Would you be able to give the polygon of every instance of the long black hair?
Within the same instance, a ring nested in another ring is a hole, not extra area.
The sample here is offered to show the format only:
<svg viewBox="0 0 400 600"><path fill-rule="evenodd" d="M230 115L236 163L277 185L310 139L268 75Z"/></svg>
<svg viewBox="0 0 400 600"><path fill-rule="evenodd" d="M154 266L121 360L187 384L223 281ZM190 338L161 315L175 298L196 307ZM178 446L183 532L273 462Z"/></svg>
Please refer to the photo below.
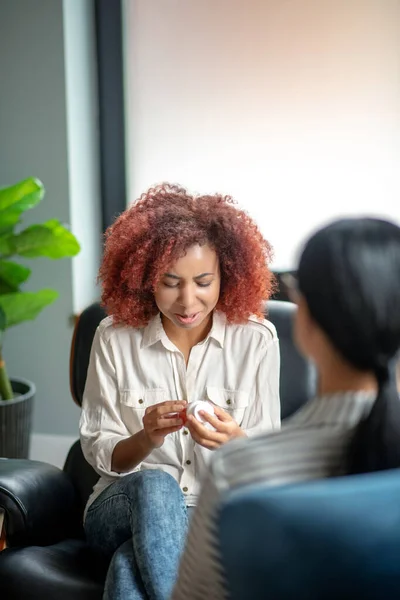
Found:
<svg viewBox="0 0 400 600"><path fill-rule="evenodd" d="M378 395L369 415L360 423L350 446L348 473L360 473L400 467L400 403L393 379L390 375L390 364L400 346L400 228L392 223L377 219L363 218L339 220L318 231L306 244L301 257L298 272L299 289L307 303L311 316L326 334L337 351L352 365L361 370L375 372L378 384Z"/></svg>

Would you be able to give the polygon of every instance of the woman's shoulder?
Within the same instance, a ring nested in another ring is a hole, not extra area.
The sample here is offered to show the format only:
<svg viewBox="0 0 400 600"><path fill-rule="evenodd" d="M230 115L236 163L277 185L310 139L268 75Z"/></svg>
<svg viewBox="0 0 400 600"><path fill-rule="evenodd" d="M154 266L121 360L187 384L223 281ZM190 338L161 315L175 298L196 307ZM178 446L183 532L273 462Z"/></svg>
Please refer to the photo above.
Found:
<svg viewBox="0 0 400 600"><path fill-rule="evenodd" d="M266 336L271 339L277 339L277 331L275 326L272 322L267 319L261 319L255 316L249 318L247 325L254 330L262 332Z"/></svg>
<svg viewBox="0 0 400 600"><path fill-rule="evenodd" d="M266 319L261 319L255 316L251 316L246 322L239 324L228 324L227 327L236 332L246 337L252 338L253 337L257 337L266 342L270 342L278 339L276 328L272 322Z"/></svg>
<svg viewBox="0 0 400 600"><path fill-rule="evenodd" d="M143 328L136 328L132 327L122 324L114 322L113 316L106 316L99 324L97 330L99 335L104 341L108 342L112 339L119 339L129 337L129 338L136 337L142 337L143 333Z"/></svg>

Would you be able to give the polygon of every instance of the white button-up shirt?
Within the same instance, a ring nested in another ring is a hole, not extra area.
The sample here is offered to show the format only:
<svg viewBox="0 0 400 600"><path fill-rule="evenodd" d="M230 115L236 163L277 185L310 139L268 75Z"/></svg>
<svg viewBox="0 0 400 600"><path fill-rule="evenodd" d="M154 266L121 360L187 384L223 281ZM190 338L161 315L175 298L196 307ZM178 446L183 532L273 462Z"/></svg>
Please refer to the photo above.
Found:
<svg viewBox="0 0 400 600"><path fill-rule="evenodd" d="M153 318L145 328L135 328L113 325L112 316L101 321L94 337L83 400L80 427L82 449L86 459L101 476L88 502L88 506L109 485L119 477L126 475L111 471L111 461L114 448L118 442L131 436L143 428L142 420L147 406L169 400L208 400L226 410L249 436L268 430L278 429L280 425L279 370L280 365L279 344L275 328L270 321L251 319L245 324L228 324L223 313L214 312L212 327L206 339L192 348L187 366L184 356L166 335L159 315ZM169 473L177 480L184 494L187 506L196 504L201 480L212 452L195 443L187 428L166 436L163 446L153 450L145 460L134 468L132 472L144 469L160 469Z"/></svg>

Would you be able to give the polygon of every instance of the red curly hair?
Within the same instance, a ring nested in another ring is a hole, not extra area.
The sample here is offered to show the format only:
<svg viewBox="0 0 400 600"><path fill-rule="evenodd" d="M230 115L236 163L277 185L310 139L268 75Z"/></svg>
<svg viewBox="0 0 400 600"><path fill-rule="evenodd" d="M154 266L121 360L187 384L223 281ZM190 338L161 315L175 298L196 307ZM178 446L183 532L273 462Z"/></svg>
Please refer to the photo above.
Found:
<svg viewBox="0 0 400 600"><path fill-rule="evenodd" d="M263 316L263 302L269 298L274 289L274 278L268 267L272 257L272 247L263 237L255 223L245 212L236 208L235 202L230 196L214 195L191 196L184 188L166 183L149 189L140 199L119 216L106 232L105 251L99 274L103 289L102 302L108 313L113 315L114 322L134 327L145 326L158 311L154 298L154 292L162 276L175 261L185 255L188 248L196 244L202 245L207 244L214 248L219 258L221 278L221 292L216 308L225 314L230 323L246 322L250 315Z"/></svg>

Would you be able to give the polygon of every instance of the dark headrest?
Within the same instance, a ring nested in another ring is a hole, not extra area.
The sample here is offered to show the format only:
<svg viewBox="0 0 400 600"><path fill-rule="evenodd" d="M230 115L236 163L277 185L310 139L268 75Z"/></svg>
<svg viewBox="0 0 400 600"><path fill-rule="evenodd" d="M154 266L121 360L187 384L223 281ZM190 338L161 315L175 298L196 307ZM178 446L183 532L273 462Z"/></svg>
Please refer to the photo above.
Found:
<svg viewBox="0 0 400 600"><path fill-rule="evenodd" d="M97 327L106 314L104 310L99 303L93 303L82 312L76 324L71 347L70 366L70 385L73 398L78 405L81 406L83 393L85 385L92 343Z"/></svg>
<svg viewBox="0 0 400 600"><path fill-rule="evenodd" d="M280 341L281 363L281 376L280 387L282 420L294 412L311 397L314 395L316 386L315 372L310 363L301 356L294 345L292 332L294 315L296 311L296 306L289 302L271 300L267 304L267 317L276 327ZM81 406L92 342L97 326L105 316L105 312L98 303L94 303L83 311L76 326L71 351L71 366L70 370L71 390L74 400Z"/></svg>
<svg viewBox="0 0 400 600"><path fill-rule="evenodd" d="M281 417L282 419L286 418L298 410L304 403L315 395L316 391L316 374L315 369L310 362L305 359L298 351L294 343L293 336L293 326L295 314L297 309L296 305L290 302L270 300L267 304L266 316L276 327L280 343L281 367L280 383Z"/></svg>

